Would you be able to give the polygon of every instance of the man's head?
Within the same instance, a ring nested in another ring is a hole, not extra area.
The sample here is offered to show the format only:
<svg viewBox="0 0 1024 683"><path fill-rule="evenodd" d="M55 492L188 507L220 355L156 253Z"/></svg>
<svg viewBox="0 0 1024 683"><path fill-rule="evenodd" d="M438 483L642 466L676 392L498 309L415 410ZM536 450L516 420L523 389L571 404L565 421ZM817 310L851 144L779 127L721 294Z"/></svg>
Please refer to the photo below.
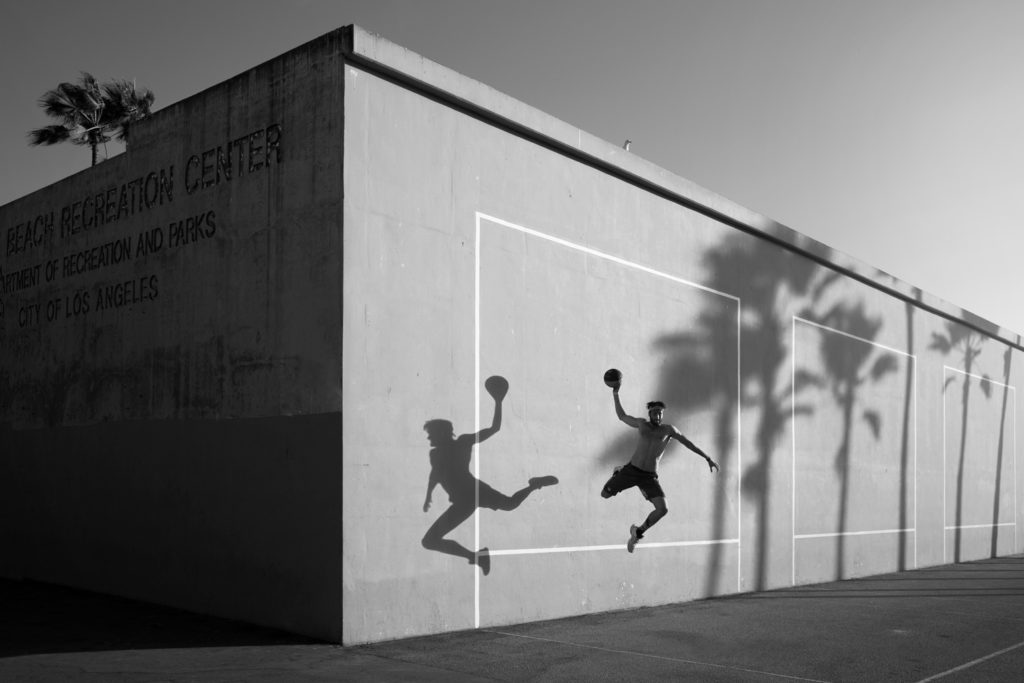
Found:
<svg viewBox="0 0 1024 683"><path fill-rule="evenodd" d="M648 414L650 422L656 426L661 424L663 420L665 405L662 401L652 401L647 403Z"/></svg>
<svg viewBox="0 0 1024 683"><path fill-rule="evenodd" d="M454 430L451 422L443 419L434 419L426 422L423 427L428 436L428 440L434 447L453 440L454 436Z"/></svg>

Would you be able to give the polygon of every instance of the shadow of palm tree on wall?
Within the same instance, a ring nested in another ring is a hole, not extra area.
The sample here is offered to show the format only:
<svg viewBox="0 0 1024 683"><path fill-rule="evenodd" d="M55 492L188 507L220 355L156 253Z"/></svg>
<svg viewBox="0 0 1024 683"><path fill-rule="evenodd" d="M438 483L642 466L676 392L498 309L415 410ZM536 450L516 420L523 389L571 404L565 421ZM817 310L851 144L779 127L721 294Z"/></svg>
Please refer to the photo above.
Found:
<svg viewBox="0 0 1024 683"><path fill-rule="evenodd" d="M1012 347L1007 346L1003 358L1003 398L1000 416L1000 424L997 451L997 458L992 518L993 522L991 536L990 557L997 557L999 524L1003 458L1005 438L1006 415L1008 406L1010 375L1013 353Z"/></svg>
<svg viewBox="0 0 1024 683"><path fill-rule="evenodd" d="M755 501L757 531L754 546L756 554L755 591L767 586L769 567L769 499L771 466L777 443L793 412L793 390L787 369L792 318L784 313L792 301L807 298L815 301L839 275L822 269L814 261L765 241L745 235L733 235L705 254L706 277L701 280L707 287L739 298L740 312L735 303L711 296L694 329L665 335L652 341L652 348L664 357L658 394L672 407L684 411L712 408L715 412L714 456L724 473L737 466L737 408L749 406L758 417L755 458L743 474L743 496ZM733 536L737 530L725 528L729 491L717 485L711 505L713 539ZM722 577L723 545L712 545L705 580L705 595L717 594ZM625 438L612 442L602 454L602 463L615 462L628 445ZM831 251L825 246L807 239L804 249L823 258ZM797 413L810 412L810 406L797 406Z"/></svg>
<svg viewBox="0 0 1024 683"><path fill-rule="evenodd" d="M914 351L914 304L908 301L905 305L906 321L907 357L914 360L906 364L904 404L901 438L901 450L900 467L901 475L899 505L899 529L908 529L908 470L910 462L910 437L912 421L912 398L915 394L915 376L917 360ZM899 537L899 547L898 568L901 572L906 569L907 534L900 532ZM921 290L914 288L914 299L920 303L922 296ZM916 513L914 517L915 525L914 534L918 533L916 526ZM914 505L916 510L917 501L915 493ZM917 472L915 463L915 477Z"/></svg>
<svg viewBox="0 0 1024 683"><path fill-rule="evenodd" d="M881 434L882 418L878 411L861 405L858 394L866 383L879 381L899 367L895 354L887 353L878 356L868 369L867 364L875 350L869 342L875 339L883 324L880 317L868 317L861 302L855 306L841 304L834 306L816 322L862 341L852 344L842 336L832 334L822 335L821 350L826 377L824 379L842 413L841 439L835 455L834 467L840 483L840 496L837 506L839 512L836 549L836 579L845 578L846 548L845 533L848 529L851 454L853 450L852 434L858 408L862 408L861 417L869 426L876 440ZM819 383L821 379L808 376L803 381L810 383Z"/></svg>
<svg viewBox="0 0 1024 683"><path fill-rule="evenodd" d="M963 518L963 494L967 447L967 433L968 411L971 395L972 380L977 380L979 387L987 398L991 395L991 382L986 374L980 379L973 375L974 364L988 338L972 329L951 321L946 323L946 334L933 333L929 349L936 350L946 356L958 351L964 374L961 396L961 433L956 483L957 488L956 497L954 533L954 561L959 562L961 558L961 549ZM943 386L944 393L955 380L955 376L946 379Z"/></svg>
<svg viewBox="0 0 1024 683"><path fill-rule="evenodd" d="M456 541L445 537L470 517L480 507L504 511L512 511L519 507L531 493L543 487L558 484L558 479L554 475L529 478L526 486L509 496L502 493L476 478L470 471L473 447L492 437L500 430L502 421L502 402L508 390L508 381L499 376L492 376L486 380L485 387L496 403L491 425L474 434L455 435L453 424L447 419L429 419L423 426L431 446L429 455L431 467L423 510L427 513L431 507L433 491L438 484L449 495L450 506L435 520L422 539L422 546L427 549L467 559L469 563L480 567L485 576L490 572L491 558L488 549L470 550Z"/></svg>

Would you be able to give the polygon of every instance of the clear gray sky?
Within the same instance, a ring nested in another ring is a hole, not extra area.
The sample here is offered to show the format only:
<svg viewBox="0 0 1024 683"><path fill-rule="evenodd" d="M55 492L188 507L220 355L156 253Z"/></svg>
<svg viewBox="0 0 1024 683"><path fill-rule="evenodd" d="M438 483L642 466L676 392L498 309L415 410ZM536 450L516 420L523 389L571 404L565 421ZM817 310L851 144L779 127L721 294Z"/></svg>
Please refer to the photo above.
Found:
<svg viewBox="0 0 1024 683"><path fill-rule="evenodd" d="M342 25L354 23L612 142L633 139L633 153L1015 332L1024 333L1024 310L1013 284L1024 250L1024 6L1020 0L465 0L91 0L85 3L32 0L6 8L0 30L0 74L6 95L0 103L3 163L0 167L0 205L88 166L88 150L72 146L28 148L26 131L48 123L36 102L42 93L86 69L100 79L130 78L156 92L158 110Z"/></svg>

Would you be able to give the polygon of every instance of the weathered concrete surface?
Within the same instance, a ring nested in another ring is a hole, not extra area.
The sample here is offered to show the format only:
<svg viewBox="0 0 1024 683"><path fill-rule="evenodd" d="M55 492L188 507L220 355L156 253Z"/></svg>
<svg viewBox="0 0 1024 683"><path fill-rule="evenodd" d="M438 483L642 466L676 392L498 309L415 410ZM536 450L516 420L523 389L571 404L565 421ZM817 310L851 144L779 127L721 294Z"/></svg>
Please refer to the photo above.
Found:
<svg viewBox="0 0 1024 683"><path fill-rule="evenodd" d="M285 634L94 595L35 585L0 582L4 611L0 618L0 678L27 682L82 681L408 681L570 681L676 680L697 681L1017 681L1024 657L1024 557L1018 556L848 581L674 605L347 648L308 642Z"/></svg>
<svg viewBox="0 0 1024 683"><path fill-rule="evenodd" d="M162 110L134 128L130 151L0 208L0 452L0 574L79 586L340 639L341 541L341 258L341 127L340 34L336 33Z"/></svg>
<svg viewBox="0 0 1024 683"><path fill-rule="evenodd" d="M1016 431L1024 408L1015 401L1024 368L1019 338L495 91L357 28L336 31L164 110L137 128L131 152L0 208L0 346L0 573L98 589L354 644L706 598L1011 554L1024 548ZM716 474L677 444L662 463L670 511L633 556L621 551L629 528L650 509L634 490L605 501L597 493L614 466L628 458L635 435L616 419L602 373L612 365L625 371L624 404L636 416L650 398L668 402L667 418L720 463ZM499 405L484 388L488 376L502 376L511 388Z"/></svg>
<svg viewBox="0 0 1024 683"><path fill-rule="evenodd" d="M337 573L341 550L335 530L325 521L342 517L339 494L341 421L336 414L219 421L134 421L39 432L13 431L1 435L12 456L4 472L21 485L0 498L0 515L22 523L5 534L1 564L6 575L81 587L302 632L329 634L338 628L337 604L342 600Z"/></svg>

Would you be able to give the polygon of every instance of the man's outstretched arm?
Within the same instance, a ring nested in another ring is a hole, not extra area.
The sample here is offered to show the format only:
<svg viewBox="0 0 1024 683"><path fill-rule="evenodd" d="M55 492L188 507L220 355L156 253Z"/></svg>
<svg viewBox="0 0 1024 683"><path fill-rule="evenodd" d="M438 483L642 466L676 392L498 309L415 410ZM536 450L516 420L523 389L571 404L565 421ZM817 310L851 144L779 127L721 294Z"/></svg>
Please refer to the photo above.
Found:
<svg viewBox="0 0 1024 683"><path fill-rule="evenodd" d="M621 404L619 397L619 387L617 385L613 387L613 396L614 404L617 416L621 421L632 427L637 428L640 426L641 422L639 419L626 414Z"/></svg>
<svg viewBox="0 0 1024 683"><path fill-rule="evenodd" d="M710 471L714 472L718 467L717 463L714 461L698 447L690 441L680 432L674 426L672 429L672 437L681 443L681 444L705 459L709 467Z"/></svg>
<svg viewBox="0 0 1024 683"><path fill-rule="evenodd" d="M500 430L502 419L502 400L495 400L495 404L494 413L491 426L483 429L474 436L474 440L478 443L488 439Z"/></svg>

